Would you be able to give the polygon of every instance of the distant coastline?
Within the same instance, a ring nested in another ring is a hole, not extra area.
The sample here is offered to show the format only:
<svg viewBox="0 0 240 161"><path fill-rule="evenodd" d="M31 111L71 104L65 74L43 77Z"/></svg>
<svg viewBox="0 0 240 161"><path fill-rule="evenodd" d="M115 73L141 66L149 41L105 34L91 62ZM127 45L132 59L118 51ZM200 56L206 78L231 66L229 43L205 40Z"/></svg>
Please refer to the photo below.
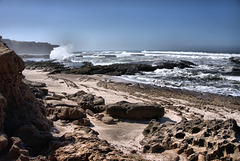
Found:
<svg viewBox="0 0 240 161"><path fill-rule="evenodd" d="M50 54L50 53L55 47L59 47L59 45L53 45L47 42L43 42L27 41L19 41L7 39L2 39L2 43L3 41L8 47L16 52L16 53L20 55L25 54Z"/></svg>

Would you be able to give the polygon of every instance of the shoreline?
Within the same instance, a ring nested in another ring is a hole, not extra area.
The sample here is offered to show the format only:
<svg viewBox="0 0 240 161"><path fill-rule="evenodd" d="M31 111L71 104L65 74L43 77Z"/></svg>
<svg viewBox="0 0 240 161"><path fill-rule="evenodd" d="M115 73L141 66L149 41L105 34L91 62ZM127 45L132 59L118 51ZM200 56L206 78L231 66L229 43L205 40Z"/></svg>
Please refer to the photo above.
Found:
<svg viewBox="0 0 240 161"><path fill-rule="evenodd" d="M1 76L0 107L0 160L128 160L212 160L216 159L225 160L239 160L240 146L240 121L239 98L228 97L222 96L161 87L126 81L112 76L135 73L142 71L154 70L151 66L135 64L106 66L93 67L88 62L84 68L73 69L67 69L60 64L50 63L40 65L41 70L24 70L26 66L22 59L18 56L4 44L0 43L1 68L0 72ZM162 66L189 66L188 62L169 62ZM82 75L87 73L90 75Z"/></svg>
<svg viewBox="0 0 240 161"><path fill-rule="evenodd" d="M151 85L141 84L129 81L123 82L124 80L113 76L105 75L88 75L66 74L48 74L48 72L44 72L41 70L33 70L25 69L22 74L26 76L26 78L34 81L46 83L50 91L60 94L64 92L72 94L80 90L100 96L104 98L107 104L115 103L119 101L127 101L132 103L147 102L151 102L153 101L164 106L165 108L170 109L179 113L185 113L180 111L183 108L179 106L186 106L186 111L193 109L192 111L198 111L197 116L206 119L208 119L212 117L201 114L201 111L212 111L212 115L218 113L218 116L212 118L226 119L234 117L240 125L240 118L236 117L233 113L240 113L240 102L239 97L235 98L231 96L224 96L215 94L205 93L205 94L193 91L159 87ZM58 83L53 84L55 78ZM59 91L60 88L63 91ZM58 88L57 90L54 88ZM190 118L188 114L187 116ZM222 113L218 112L221 111Z"/></svg>
<svg viewBox="0 0 240 161"><path fill-rule="evenodd" d="M205 120L220 120L235 119L238 125L240 125L240 119L239 117L240 113L239 109L235 109L235 100L230 97L225 97L213 95L203 95L200 93L165 88L161 88L154 86L146 85L133 82L124 82L122 80L112 76L104 75L87 75L65 74L49 74L49 72L43 72L43 70L33 70L25 69L23 72L25 79L36 82L46 83L47 88L50 94L59 95L63 96L67 94L73 94L81 90L94 95L103 97L106 105L112 104L121 101L127 101L133 103L146 103L157 104L165 108L165 115L156 121L162 123L167 122L180 123L181 120L185 118L189 120L195 119L197 118ZM99 138L105 140L111 144L116 148L130 155L132 151L147 160L168 160L175 157L180 157L180 161L187 159L181 155L177 155L176 151L172 150L167 150L164 152L159 154L153 153L142 153L143 147L139 144L143 137L142 131L147 127L150 120L146 121L134 121L123 119L119 119L118 123L111 125L105 124L101 121L89 115L87 116L91 123L90 128L98 132L99 134ZM54 128L57 133L51 132L56 136L60 136L66 132L73 132L75 126L71 123L63 123L59 122L54 122Z"/></svg>

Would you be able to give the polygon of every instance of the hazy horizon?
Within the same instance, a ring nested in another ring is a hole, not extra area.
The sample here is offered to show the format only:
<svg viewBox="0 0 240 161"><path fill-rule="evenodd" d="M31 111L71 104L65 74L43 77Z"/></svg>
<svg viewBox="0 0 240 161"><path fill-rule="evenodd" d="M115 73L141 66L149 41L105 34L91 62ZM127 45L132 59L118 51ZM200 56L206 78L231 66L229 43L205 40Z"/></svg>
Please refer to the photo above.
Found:
<svg viewBox="0 0 240 161"><path fill-rule="evenodd" d="M82 0L78 1L70 0L69 1L59 0L48 1L24 0L19 1L15 0L0 0L0 12L1 16L0 35L5 39L10 39L20 41L25 41L48 42L52 44L65 45L73 44L73 51L90 51L113 50L159 50L182 51L230 52L240 53L240 0L231 0L227 1L221 0L204 1L176 0L163 1L147 0L101 0L103 1L92 0L86 1Z"/></svg>

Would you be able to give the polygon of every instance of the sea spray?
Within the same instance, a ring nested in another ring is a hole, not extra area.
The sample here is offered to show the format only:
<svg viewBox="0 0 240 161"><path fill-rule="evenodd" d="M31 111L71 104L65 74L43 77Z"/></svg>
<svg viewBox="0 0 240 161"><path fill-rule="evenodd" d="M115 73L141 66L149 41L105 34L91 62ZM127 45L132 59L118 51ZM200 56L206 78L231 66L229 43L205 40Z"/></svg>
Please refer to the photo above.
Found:
<svg viewBox="0 0 240 161"><path fill-rule="evenodd" d="M73 54L72 54L67 51L69 48L69 46L62 46L55 48L51 51L50 56L51 59L55 59L59 61L72 61L70 60L74 58Z"/></svg>

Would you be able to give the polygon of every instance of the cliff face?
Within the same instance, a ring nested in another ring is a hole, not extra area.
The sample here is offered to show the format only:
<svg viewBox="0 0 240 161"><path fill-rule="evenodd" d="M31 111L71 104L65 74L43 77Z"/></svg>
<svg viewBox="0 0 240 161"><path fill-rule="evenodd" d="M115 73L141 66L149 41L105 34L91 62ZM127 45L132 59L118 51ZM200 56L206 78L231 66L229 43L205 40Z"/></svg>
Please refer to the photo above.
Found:
<svg viewBox="0 0 240 161"><path fill-rule="evenodd" d="M48 43L38 42L32 42L18 41L6 39L2 39L2 43L3 41L9 48L13 50L18 54L50 54L50 53L53 49L54 48L59 46L57 45L52 45Z"/></svg>
<svg viewBox="0 0 240 161"><path fill-rule="evenodd" d="M0 42L0 117L0 134L2 132L6 133L8 137L15 136L20 137L25 144L33 149L33 151L37 153L42 150L42 148L46 146L53 136L49 133L50 129L50 122L45 116L45 108L36 98L33 94L28 86L22 82L22 72L25 67L23 60L13 51L8 48L4 43Z"/></svg>

